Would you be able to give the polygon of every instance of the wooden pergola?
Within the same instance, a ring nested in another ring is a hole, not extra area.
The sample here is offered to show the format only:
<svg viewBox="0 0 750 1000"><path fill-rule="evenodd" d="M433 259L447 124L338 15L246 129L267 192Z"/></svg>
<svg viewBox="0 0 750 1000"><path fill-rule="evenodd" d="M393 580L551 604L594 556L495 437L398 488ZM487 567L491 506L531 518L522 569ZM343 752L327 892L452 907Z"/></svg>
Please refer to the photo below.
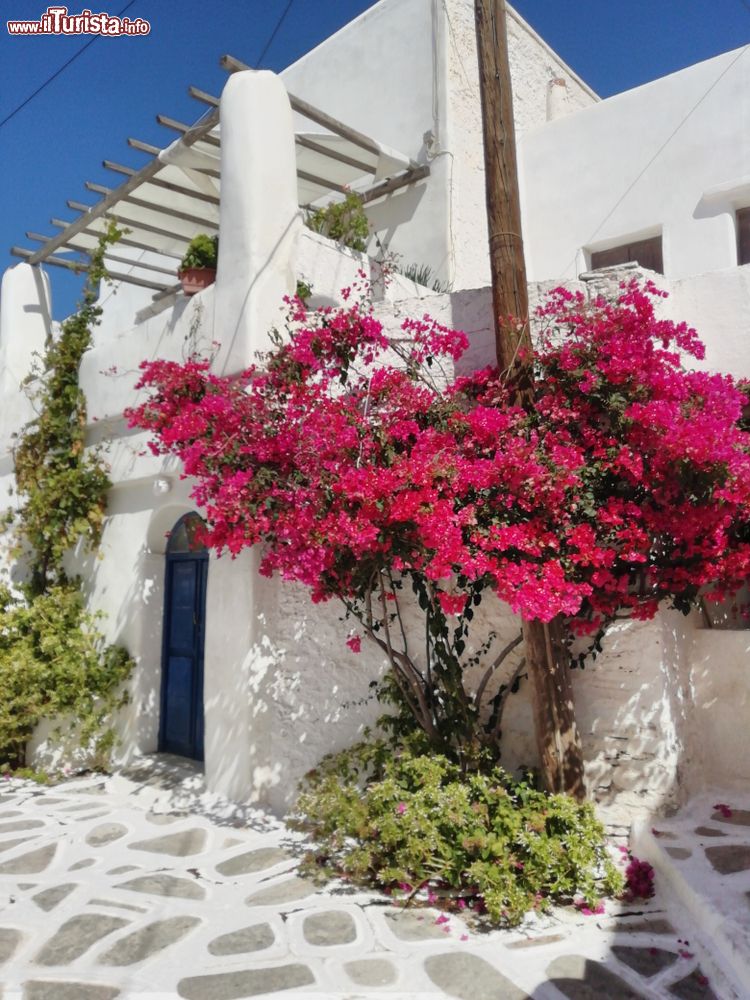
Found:
<svg viewBox="0 0 750 1000"><path fill-rule="evenodd" d="M152 157L140 170L104 159L103 167L127 179L114 189L86 181L85 189L103 196L93 206L69 199L66 205L81 214L71 221L52 218L51 224L61 231L52 236L27 231L26 238L41 245L36 249L14 246L10 252L31 264L49 264L76 271L87 271L87 262L56 255L56 251L90 254L112 219L126 231L114 251L107 254L111 279L155 290L154 300L166 297L180 288L176 281L177 268L191 238L198 232L218 234L221 185L220 164L221 140L219 120L219 98L191 86L188 94L208 108L193 126L157 114L156 122L180 136L163 149L130 137L127 145ZM291 108L302 119L316 124L319 130L295 132L299 206L322 205L354 189L367 204L428 176L430 169L381 144L290 93ZM219 62L228 73L251 69L239 60L226 54ZM117 254L119 246L141 251L139 256ZM120 272L113 270L111 264L128 265Z"/></svg>

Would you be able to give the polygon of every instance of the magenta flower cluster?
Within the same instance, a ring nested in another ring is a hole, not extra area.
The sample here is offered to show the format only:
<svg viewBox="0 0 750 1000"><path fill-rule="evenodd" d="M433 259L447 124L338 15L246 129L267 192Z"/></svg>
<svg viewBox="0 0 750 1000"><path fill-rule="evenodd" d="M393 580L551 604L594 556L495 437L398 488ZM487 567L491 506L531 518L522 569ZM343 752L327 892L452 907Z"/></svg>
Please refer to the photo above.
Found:
<svg viewBox="0 0 750 1000"><path fill-rule="evenodd" d="M750 573L750 437L741 424L746 388L728 376L685 369L682 358L704 356L694 329L656 317L656 288L625 284L616 301L585 302L583 296L558 288L538 312L547 332L536 353L534 405L521 406L493 367L459 378L450 373L468 344L465 335L425 318L407 320L397 340L391 342L364 299L350 295L344 307L307 311L299 299L290 299L289 336L256 365L236 377L215 376L205 360L144 362L140 384L149 399L129 413L130 425L151 431L154 452L176 454L194 483L193 496L206 513L208 545L235 554L256 543L262 546L262 571L306 584L316 602L338 596L354 603L370 591L375 576L420 575L446 615L466 615L479 589L487 588L525 617L547 621L561 613L572 617L579 632L593 631L623 607L636 617L651 618L662 598L688 602L707 589L718 595L736 589ZM348 645L356 652L360 638L350 634Z"/></svg>

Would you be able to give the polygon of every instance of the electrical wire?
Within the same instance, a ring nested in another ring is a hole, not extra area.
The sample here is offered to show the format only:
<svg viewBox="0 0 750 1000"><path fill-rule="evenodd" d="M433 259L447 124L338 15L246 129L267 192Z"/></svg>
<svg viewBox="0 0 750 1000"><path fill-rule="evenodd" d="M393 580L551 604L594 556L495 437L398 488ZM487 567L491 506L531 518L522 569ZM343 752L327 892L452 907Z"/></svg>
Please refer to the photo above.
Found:
<svg viewBox="0 0 750 1000"><path fill-rule="evenodd" d="M256 62L257 67L260 68L263 60L288 14L293 4L294 0L288 0L287 4Z"/></svg>
<svg viewBox="0 0 750 1000"><path fill-rule="evenodd" d="M50 84L69 66L92 45L101 38L101 35L96 35L88 41L50 76L20 104L8 114L5 118L0 121L0 129L4 126L22 110L39 94ZM127 11L137 0L130 0L117 16L122 17Z"/></svg>

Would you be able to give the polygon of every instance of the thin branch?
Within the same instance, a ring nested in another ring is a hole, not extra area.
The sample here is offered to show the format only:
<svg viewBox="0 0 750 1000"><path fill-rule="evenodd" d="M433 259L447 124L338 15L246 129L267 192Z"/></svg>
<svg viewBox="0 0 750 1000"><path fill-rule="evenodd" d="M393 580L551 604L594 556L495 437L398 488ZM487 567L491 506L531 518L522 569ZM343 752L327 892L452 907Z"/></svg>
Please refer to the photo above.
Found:
<svg viewBox="0 0 750 1000"><path fill-rule="evenodd" d="M488 737L488 741L493 743L497 741L500 731L503 712L507 700L512 691L513 687L520 677L523 670L526 664L526 659L524 656L515 669L508 681L506 689L500 695L496 711L497 713L495 724L491 732Z"/></svg>
<svg viewBox="0 0 750 1000"><path fill-rule="evenodd" d="M409 655L407 637L400 610L400 603L397 596L392 575L390 569L388 571L388 577L391 590L394 596L397 616L403 641L404 653L408 658Z"/></svg>
<svg viewBox="0 0 750 1000"><path fill-rule="evenodd" d="M510 653L523 641L523 633L519 631L519 635L516 637L505 646L487 669L477 689L475 696L475 704L478 711L481 706L481 701L488 683L495 672L502 664Z"/></svg>

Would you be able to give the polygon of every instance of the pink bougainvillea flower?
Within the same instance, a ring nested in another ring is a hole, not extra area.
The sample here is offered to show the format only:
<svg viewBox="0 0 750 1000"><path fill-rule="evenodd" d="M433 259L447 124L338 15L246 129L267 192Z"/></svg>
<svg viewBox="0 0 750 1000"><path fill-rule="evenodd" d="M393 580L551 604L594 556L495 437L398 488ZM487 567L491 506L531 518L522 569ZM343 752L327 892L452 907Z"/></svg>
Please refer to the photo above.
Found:
<svg viewBox="0 0 750 1000"><path fill-rule="evenodd" d="M407 806L405 802L400 802L395 806L395 811L397 815L402 815L407 811Z"/></svg>
<svg viewBox="0 0 750 1000"><path fill-rule="evenodd" d="M714 809L719 812L725 818L731 818L733 814L731 809L729 805L722 803L714 805Z"/></svg>
<svg viewBox="0 0 750 1000"><path fill-rule="evenodd" d="M348 636L346 642L347 646L355 653L359 653L361 650L361 637L355 634Z"/></svg>

